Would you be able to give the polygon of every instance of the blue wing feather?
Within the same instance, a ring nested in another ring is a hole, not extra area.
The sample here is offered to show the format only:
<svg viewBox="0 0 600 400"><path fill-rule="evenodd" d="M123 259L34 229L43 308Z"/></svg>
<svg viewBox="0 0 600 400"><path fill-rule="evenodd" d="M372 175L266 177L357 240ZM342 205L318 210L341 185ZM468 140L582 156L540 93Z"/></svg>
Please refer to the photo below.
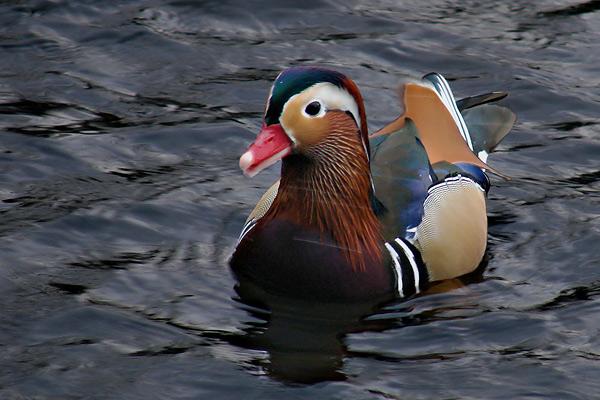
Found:
<svg viewBox="0 0 600 400"><path fill-rule="evenodd" d="M371 142L373 153L371 159L371 169L375 190L375 196L383 206L385 211L379 216L384 228L384 238L393 238L406 235L406 232L420 223L423 215L423 202L427 195L427 189L433 182L430 166L426 151L417 137L417 132L414 124L408 120L403 128L381 139Z"/></svg>

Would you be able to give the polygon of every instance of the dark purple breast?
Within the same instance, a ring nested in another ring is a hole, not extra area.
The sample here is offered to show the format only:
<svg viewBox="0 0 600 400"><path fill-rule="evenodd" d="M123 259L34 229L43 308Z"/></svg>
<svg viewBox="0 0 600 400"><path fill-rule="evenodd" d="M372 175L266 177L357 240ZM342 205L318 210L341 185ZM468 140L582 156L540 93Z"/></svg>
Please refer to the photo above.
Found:
<svg viewBox="0 0 600 400"><path fill-rule="evenodd" d="M284 220L273 220L265 223L261 221L244 237L237 247L230 262L231 267L236 277L241 283L248 282L261 288L271 294L301 299L336 302L351 302L387 300L394 296L395 288L395 274L388 265L379 261L367 260L366 267L363 271L354 270L336 244L328 237L323 237L317 232Z"/></svg>

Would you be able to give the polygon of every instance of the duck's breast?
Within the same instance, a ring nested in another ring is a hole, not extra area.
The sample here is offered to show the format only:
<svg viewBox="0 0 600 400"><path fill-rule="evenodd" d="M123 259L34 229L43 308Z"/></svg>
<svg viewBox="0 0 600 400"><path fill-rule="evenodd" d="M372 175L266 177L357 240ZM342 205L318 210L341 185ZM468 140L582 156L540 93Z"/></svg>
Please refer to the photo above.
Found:
<svg viewBox="0 0 600 400"><path fill-rule="evenodd" d="M353 269L340 248L329 236L285 220L272 220L265 223L259 221L254 228L245 235L237 246L230 263L233 271L240 281L248 280L273 294L309 300L330 301L357 301L386 297L394 293L394 275L390 268L380 261L369 260L363 270Z"/></svg>

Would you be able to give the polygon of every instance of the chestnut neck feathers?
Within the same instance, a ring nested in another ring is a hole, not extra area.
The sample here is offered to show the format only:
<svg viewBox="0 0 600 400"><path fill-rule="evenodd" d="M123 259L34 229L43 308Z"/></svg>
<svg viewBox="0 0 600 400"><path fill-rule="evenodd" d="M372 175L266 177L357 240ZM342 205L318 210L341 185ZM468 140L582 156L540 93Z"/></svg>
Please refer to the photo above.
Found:
<svg viewBox="0 0 600 400"><path fill-rule="evenodd" d="M278 194L264 219L285 218L299 225L306 225L317 230L324 235L330 235L345 255L353 269L364 270L369 262L379 261L381 257L380 245L382 241L379 223L372 209L370 193L372 189L369 164L358 130L352 117L343 112L335 111L329 116L330 128L329 134L316 145L300 154L291 155L283 160L281 178Z"/></svg>

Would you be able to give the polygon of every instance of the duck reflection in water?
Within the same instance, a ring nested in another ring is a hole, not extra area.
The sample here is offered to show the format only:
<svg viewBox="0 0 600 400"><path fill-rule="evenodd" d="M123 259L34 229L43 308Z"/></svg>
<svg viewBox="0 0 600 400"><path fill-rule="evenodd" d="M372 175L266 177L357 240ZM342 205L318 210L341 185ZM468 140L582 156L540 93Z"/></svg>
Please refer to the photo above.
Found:
<svg viewBox="0 0 600 400"><path fill-rule="evenodd" d="M311 384L327 381L341 381L347 378L344 368L344 361L349 358L365 356L359 352L349 349L346 343L346 335L364 332L380 332L420 324L426 324L437 319L436 315L449 311L445 308L428 309L415 315L411 312L413 307L400 300L396 300L380 304L365 302L349 304L315 302L294 300L287 297L271 295L250 282L240 281L235 289L239 297L235 299L256 321L246 324L242 334L223 338L233 345L253 350L259 350L267 353L267 358L255 358L252 363L262 372L274 379L291 384ZM460 279L447 280L431 287L423 295L447 292L462 287L466 284L482 280L482 272L485 267L485 261L475 272Z"/></svg>
<svg viewBox="0 0 600 400"><path fill-rule="evenodd" d="M362 318L373 313L378 307L372 303L342 304L302 301L296 301L289 298L271 295L248 282L240 282L236 289L240 301L252 315L264 321L245 329L246 335L238 345L268 352L268 361L260 360L260 366L268 375L278 380L299 383L313 383L332 380L343 380L347 377L342 371L343 361L347 351L344 341L345 334L369 329ZM270 312L263 312L267 307Z"/></svg>

